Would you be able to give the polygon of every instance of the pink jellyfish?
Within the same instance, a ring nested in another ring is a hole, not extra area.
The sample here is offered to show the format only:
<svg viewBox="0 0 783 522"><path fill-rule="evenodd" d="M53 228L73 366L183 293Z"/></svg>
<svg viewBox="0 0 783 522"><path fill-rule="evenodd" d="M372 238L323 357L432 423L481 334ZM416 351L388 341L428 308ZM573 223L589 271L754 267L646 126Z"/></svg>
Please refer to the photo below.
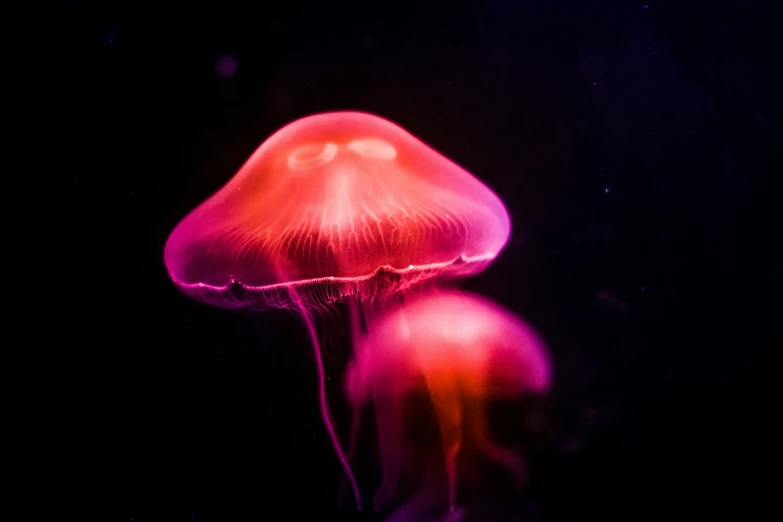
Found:
<svg viewBox="0 0 783 522"><path fill-rule="evenodd" d="M457 491L456 461L465 430L485 455L510 470L520 485L525 478L525 467L521 456L491 439L484 404L487 399L545 392L550 385L551 377L549 359L543 342L531 328L510 312L483 298L455 290L432 293L406 302L377 319L372 330L359 341L360 348L349 366L346 382L347 397L357 407L374 400L376 412L383 412L377 417L380 452L384 474L376 499L385 502L395 494L402 469L403 438L400 400L424 381L438 421L445 460L449 508L454 513Z"/></svg>
<svg viewBox="0 0 783 522"><path fill-rule="evenodd" d="M467 276L482 270L506 244L510 230L509 217L500 199L476 178L396 125L380 117L358 112L338 112L310 116L288 124L265 141L227 184L183 219L168 238L163 257L171 277L181 290L194 297L223 307L286 308L301 314L313 344L318 371L320 411L335 450L355 493L357 507L361 509L359 490L337 436L327 403L324 370L313 315L345 297L373 298L387 296L437 278Z"/></svg>

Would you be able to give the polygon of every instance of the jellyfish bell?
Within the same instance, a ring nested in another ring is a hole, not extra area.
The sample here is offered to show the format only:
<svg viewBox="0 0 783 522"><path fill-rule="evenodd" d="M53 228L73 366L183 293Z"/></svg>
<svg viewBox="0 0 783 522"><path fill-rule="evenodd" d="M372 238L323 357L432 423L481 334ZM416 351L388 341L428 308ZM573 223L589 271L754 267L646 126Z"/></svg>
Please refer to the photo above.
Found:
<svg viewBox="0 0 783 522"><path fill-rule="evenodd" d="M346 379L348 397L354 404L369 400L369 391L397 394L407 391L406 386L416 384L415 375L430 371L429 384L435 386L458 375L463 392L480 397L512 397L528 393L545 393L551 382L550 367L544 343L535 331L520 318L487 299L466 292L450 290L434 292L409 301L388 311L360 341L362 348L349 366Z"/></svg>
<svg viewBox="0 0 783 522"><path fill-rule="evenodd" d="M401 413L388 406L400 403L394 399L411 393L424 380L439 424L445 459L450 507L455 508L456 484L456 457L462 443L464 430L469 433L479 449L491 459L509 469L520 485L525 479L525 468L520 456L491 440L484 405L487 399L517 397L527 394L542 394L550 388L552 377L546 346L536 332L519 317L486 299L464 292L450 290L437 292L405 302L376 319L373 329L363 337L347 372L346 391L349 402L358 407L372 400L375 404L384 479L376 495L376 507L392 497L401 473Z"/></svg>
<svg viewBox="0 0 783 522"><path fill-rule="evenodd" d="M462 393L479 398L511 398L529 393L541 394L547 391L551 383L550 364L545 345L537 333L519 317L486 299L466 292L451 290L435 292L390 309L359 342L362 347L348 366L346 378L346 394L351 403L361 406L378 394L405 394L419 383L419 376L426 375L428 387L450 386L457 378Z"/></svg>
<svg viewBox="0 0 783 522"><path fill-rule="evenodd" d="M510 231L509 217L500 199L476 178L398 126L380 117L360 112L337 112L309 116L287 125L266 140L225 186L195 209L176 226L167 241L163 259L173 281L185 294L222 307L259 309L268 308L292 309L302 315L316 354L321 412L336 452L351 483L360 509L360 493L336 434L326 400L324 371L313 314L350 295L370 299L385 297L438 279L468 276L483 270L506 244Z"/></svg>
<svg viewBox="0 0 783 522"><path fill-rule="evenodd" d="M506 244L510 231L509 217L500 199L475 177L390 121L361 112L335 112L306 117L287 125L264 142L224 187L188 215L172 232L165 247L165 263L172 278L182 290L202 300L223 306L293 307L297 298L312 306L337 301L347 295L379 296L434 278L471 275L482 270ZM232 279L248 290L240 302L227 284Z"/></svg>

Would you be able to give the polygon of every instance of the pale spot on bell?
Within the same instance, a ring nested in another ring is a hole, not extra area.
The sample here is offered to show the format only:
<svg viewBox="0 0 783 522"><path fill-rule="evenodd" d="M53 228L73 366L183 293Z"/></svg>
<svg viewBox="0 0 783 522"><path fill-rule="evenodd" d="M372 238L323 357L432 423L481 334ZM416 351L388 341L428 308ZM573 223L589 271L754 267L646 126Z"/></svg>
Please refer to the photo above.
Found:
<svg viewBox="0 0 783 522"><path fill-rule="evenodd" d="M324 144L312 144L301 146L290 153L288 157L288 167L293 170L303 171L327 164L334 159L338 151L338 147L334 143L328 142Z"/></svg>
<svg viewBox="0 0 783 522"><path fill-rule="evenodd" d="M396 158L396 151L394 147L384 140L368 138L353 141L348 144L347 148L368 159L375 159L390 160Z"/></svg>

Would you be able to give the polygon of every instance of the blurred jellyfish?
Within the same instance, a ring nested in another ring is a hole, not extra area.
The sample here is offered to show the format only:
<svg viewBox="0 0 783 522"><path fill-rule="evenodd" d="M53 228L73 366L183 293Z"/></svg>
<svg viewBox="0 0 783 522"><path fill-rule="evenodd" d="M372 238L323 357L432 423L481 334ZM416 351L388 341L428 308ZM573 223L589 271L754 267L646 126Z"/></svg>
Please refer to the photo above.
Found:
<svg viewBox="0 0 783 522"><path fill-rule="evenodd" d="M403 465L403 432L400 399L414 391L423 378L439 425L446 469L449 509L455 513L457 490L457 456L465 435L470 435L483 454L508 469L520 486L526 477L526 468L521 456L493 441L489 432L485 406L486 399L515 397L530 393L544 393L550 385L551 377L549 360L544 344L535 332L518 317L487 300L464 292L450 290L430 294L407 302L387 312L361 340L346 377L346 390L349 401L358 407L373 400L377 413L379 447L383 469L383 479L374 500L377 509L395 495Z"/></svg>
<svg viewBox="0 0 783 522"><path fill-rule="evenodd" d="M215 71L218 76L223 79L230 79L236 74L238 67L238 63L236 57L231 54L226 54L219 57L215 65Z"/></svg>
<svg viewBox="0 0 783 522"><path fill-rule="evenodd" d="M182 291L196 298L222 307L263 309L272 307L294 310L302 316L313 345L318 372L321 413L336 452L354 490L358 508L361 504L358 486L339 442L328 407L320 345L314 317L345 298L351 303L355 338L368 327L361 302L372 302L432 282L467 276L483 270L506 244L510 230L509 217L500 199L476 178L393 123L373 115L356 112L338 112L310 116L291 123L268 138L222 189L203 203L178 224L166 243L164 259L171 277Z"/></svg>

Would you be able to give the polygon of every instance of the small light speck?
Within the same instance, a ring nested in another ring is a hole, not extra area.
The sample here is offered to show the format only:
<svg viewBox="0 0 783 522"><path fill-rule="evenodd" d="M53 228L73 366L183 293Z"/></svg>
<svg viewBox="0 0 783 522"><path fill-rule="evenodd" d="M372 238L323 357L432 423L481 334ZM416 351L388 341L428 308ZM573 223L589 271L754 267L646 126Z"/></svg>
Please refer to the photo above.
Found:
<svg viewBox="0 0 783 522"><path fill-rule="evenodd" d="M552 254L555 254L556 252L557 251L553 249L552 252Z"/></svg>
<svg viewBox="0 0 783 522"><path fill-rule="evenodd" d="M104 34L105 42L112 45L119 39L118 29L114 28L109 28L104 30Z"/></svg>
<svg viewBox="0 0 783 522"><path fill-rule="evenodd" d="M642 291L646 291L646 288L647 287L643 286L639 289Z"/></svg>
<svg viewBox="0 0 783 522"><path fill-rule="evenodd" d="M608 187L605 187L604 191L606 194L610 194L611 192L611 188L607 186Z"/></svg>
<svg viewBox="0 0 783 522"><path fill-rule="evenodd" d="M642 9L648 9L649 7L649 5L647 4L643 5L642 4Z"/></svg>

